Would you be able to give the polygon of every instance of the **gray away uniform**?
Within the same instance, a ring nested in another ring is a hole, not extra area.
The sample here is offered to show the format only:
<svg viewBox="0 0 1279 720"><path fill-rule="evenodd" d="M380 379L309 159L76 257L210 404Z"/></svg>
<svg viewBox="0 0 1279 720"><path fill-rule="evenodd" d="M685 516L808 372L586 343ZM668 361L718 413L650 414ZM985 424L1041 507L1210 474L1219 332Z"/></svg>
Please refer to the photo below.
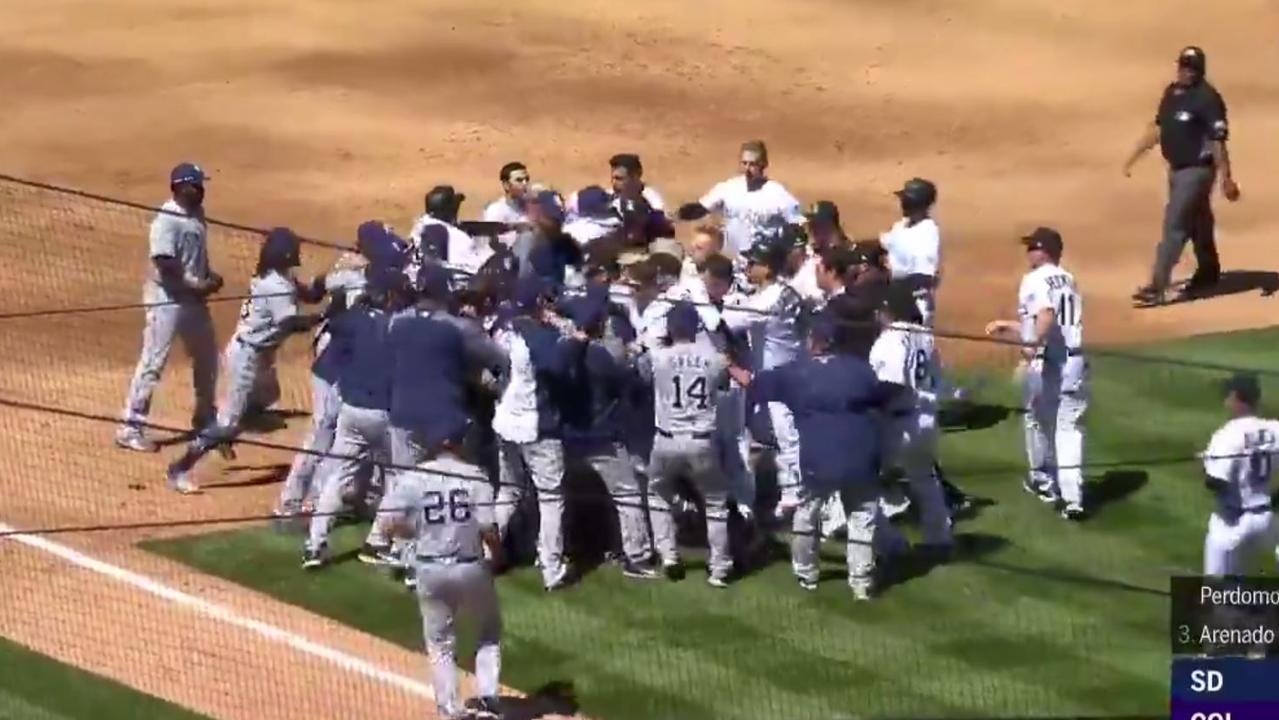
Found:
<svg viewBox="0 0 1279 720"><path fill-rule="evenodd" d="M455 618L464 612L478 622L478 645L475 663L477 689L480 697L496 698L499 692L501 619L492 574L483 559L481 531L495 528L492 487L479 467L451 457L440 457L421 464L416 471L403 472L390 496L390 509L412 527L411 540L416 549L414 565L418 580L417 591L426 645L431 662L433 685L439 713L447 719L462 716L458 687Z"/></svg>
<svg viewBox="0 0 1279 720"><path fill-rule="evenodd" d="M211 316L203 299L185 287L164 287L159 272L152 262L142 295L145 304L172 303L150 307L146 310L141 353L128 392L123 415L126 430L138 433L148 417L154 390L160 379L176 336L180 336L192 360L195 395L193 427L199 428L213 421L218 355ZM150 225L149 258L166 256L176 258L189 281L205 281L210 274L207 252L207 226L202 209L188 215L174 200L168 200Z"/></svg>
<svg viewBox="0 0 1279 720"><path fill-rule="evenodd" d="M719 458L715 437L717 402L727 383L727 362L710 342L700 340L651 349L646 359L641 358L639 372L653 384L655 433L649 467L651 520L656 548L666 564L679 560L671 509L677 477L687 476L702 495L705 504L708 542L710 549L708 568L713 576L723 578L731 572L733 566L729 543L727 502L728 486Z"/></svg>

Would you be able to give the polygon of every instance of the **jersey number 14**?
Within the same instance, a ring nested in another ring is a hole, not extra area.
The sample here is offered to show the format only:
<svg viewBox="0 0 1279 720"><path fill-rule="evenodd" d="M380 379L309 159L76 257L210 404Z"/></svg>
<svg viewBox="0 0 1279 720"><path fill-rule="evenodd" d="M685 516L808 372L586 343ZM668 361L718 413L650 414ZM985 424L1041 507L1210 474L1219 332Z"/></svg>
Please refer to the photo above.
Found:
<svg viewBox="0 0 1279 720"><path fill-rule="evenodd" d="M683 409L686 405L701 410L706 409L708 397L706 387L706 377L695 377L690 380L678 374L673 376L674 391L672 404L675 409Z"/></svg>

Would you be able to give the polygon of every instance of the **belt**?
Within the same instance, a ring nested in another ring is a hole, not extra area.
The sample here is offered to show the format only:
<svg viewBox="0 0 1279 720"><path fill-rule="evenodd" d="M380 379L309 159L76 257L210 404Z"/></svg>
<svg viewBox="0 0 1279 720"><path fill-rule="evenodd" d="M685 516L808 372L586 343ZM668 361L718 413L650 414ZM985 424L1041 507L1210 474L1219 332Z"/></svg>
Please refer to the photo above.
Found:
<svg viewBox="0 0 1279 720"><path fill-rule="evenodd" d="M248 342L242 339L237 335L235 337L235 342L243 346L252 350L260 352L266 349L262 347Z"/></svg>
<svg viewBox="0 0 1279 720"><path fill-rule="evenodd" d="M1196 168L1213 167L1215 162L1210 158L1190 163L1169 166L1171 170L1175 172L1186 169Z"/></svg>
<svg viewBox="0 0 1279 720"><path fill-rule="evenodd" d="M444 555L427 555L417 554L416 560L423 563L452 564L469 564L481 562L481 558L470 556Z"/></svg>
<svg viewBox="0 0 1279 720"><path fill-rule="evenodd" d="M673 433L660 428L654 428L657 434L667 438L672 438L681 437L702 440L710 439L714 437L713 431Z"/></svg>
<svg viewBox="0 0 1279 720"><path fill-rule="evenodd" d="M1083 351L1080 349L1067 349L1067 357L1078 357L1083 356ZM1046 354L1042 351L1035 353L1034 359L1044 359Z"/></svg>

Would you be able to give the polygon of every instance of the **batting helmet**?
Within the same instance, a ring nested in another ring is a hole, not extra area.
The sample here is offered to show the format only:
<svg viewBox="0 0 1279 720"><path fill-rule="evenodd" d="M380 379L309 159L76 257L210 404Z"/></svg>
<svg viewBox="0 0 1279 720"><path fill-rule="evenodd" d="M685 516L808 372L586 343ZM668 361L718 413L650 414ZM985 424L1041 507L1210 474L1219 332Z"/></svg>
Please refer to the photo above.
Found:
<svg viewBox="0 0 1279 720"><path fill-rule="evenodd" d="M1181 50L1178 56L1178 66L1194 70L1202 77L1206 72L1206 55L1201 47L1193 46L1187 46Z"/></svg>
<svg viewBox="0 0 1279 720"><path fill-rule="evenodd" d="M297 236L289 228L277 227L268 232L260 250L256 274L261 275L270 270L283 270L300 265L300 242Z"/></svg>
<svg viewBox="0 0 1279 720"><path fill-rule="evenodd" d="M928 180L916 177L905 182L902 189L894 192L900 199L904 209L912 210L917 209L924 209L934 204L937 199L937 189L934 183Z"/></svg>
<svg viewBox="0 0 1279 720"><path fill-rule="evenodd" d="M749 262L756 263L769 267L775 272L780 272L785 266L793 245L793 241L782 238L766 238L757 242L742 254Z"/></svg>

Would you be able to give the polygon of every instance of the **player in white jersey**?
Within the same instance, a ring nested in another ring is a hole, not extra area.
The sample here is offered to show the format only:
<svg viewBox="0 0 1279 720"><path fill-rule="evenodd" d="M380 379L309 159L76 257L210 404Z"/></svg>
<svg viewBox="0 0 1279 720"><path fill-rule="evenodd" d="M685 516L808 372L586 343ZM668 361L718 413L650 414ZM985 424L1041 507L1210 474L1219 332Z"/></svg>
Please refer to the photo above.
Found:
<svg viewBox="0 0 1279 720"><path fill-rule="evenodd" d="M892 282L909 286L914 293L924 325L932 327L935 310L935 292L940 279L941 262L940 233L938 225L929 213L937 198L937 190L933 182L920 178L913 178L905 183L901 190L895 191L901 206L902 218L880 237L880 243L887 253Z"/></svg>
<svg viewBox="0 0 1279 720"><path fill-rule="evenodd" d="M492 485L479 467L461 459L458 449L465 428L459 428L434 456L418 465L416 470L403 473L388 497L387 512L378 518L386 534L411 541L415 553L413 567L426 647L431 664L434 695L441 718L498 718L502 623L492 574L484 555L497 559L501 550L494 514ZM457 634L454 620L460 615L474 619L478 626L475 662L477 698L469 715L460 701L456 652Z"/></svg>
<svg viewBox="0 0 1279 720"><path fill-rule="evenodd" d="M1260 388L1255 376L1239 374L1229 379L1225 385L1227 396L1224 402L1232 418L1213 434L1208 447L1202 455L1207 486L1216 496L1216 508L1210 517L1204 544L1204 575L1217 577L1247 574L1249 560L1262 549L1275 556L1279 535L1272 512L1271 483L1272 466L1279 452L1279 421L1257 417Z"/></svg>
<svg viewBox="0 0 1279 720"><path fill-rule="evenodd" d="M172 198L163 205L150 226L149 272L142 299L147 305L141 353L128 391L121 425L115 434L115 443L122 448L142 452L157 452L159 447L142 432L149 414L153 392L161 377L175 338L180 337L192 359L195 400L192 427L198 431L214 421L214 396L217 372L217 352L213 323L205 299L222 287L223 279L210 269L207 250L207 224L203 210L205 174L197 165L182 163L172 169L170 176Z"/></svg>
<svg viewBox="0 0 1279 720"><path fill-rule="evenodd" d="M640 375L653 386L655 435L649 468L650 511L655 543L666 575L673 580L681 579L685 573L677 548L671 505L677 480L682 476L688 477L704 501L710 555L707 563L708 583L715 587L727 587L733 568L728 529L728 483L721 468L719 448L716 443L716 421L719 395L727 384L727 361L711 342L698 337L699 317L693 305L681 302L673 306L665 319L671 343L653 348L639 360Z"/></svg>
<svg viewBox="0 0 1279 720"><path fill-rule="evenodd" d="M425 228L432 225L442 226L447 232L442 255L436 247L434 253L440 255L436 258L451 270L460 271L467 276L474 275L493 253L487 237L479 236L473 237L456 226L461 205L466 196L448 185L440 185L431 189L425 196L425 213L417 218L410 232L410 239L416 256L406 269L410 277L414 277L422 261L432 253L431 243L423 244L423 233Z"/></svg>
<svg viewBox="0 0 1279 720"><path fill-rule="evenodd" d="M242 417L262 385L262 378L272 373L275 351L289 334L308 330L318 323L319 317L299 314L298 299L300 294L308 301L315 300L309 289L304 293L292 275L293 268L300 266L300 241L288 228L275 228L268 233L261 248L257 268L249 287L250 297L244 301L235 333L226 351L226 392L215 426L201 431L188 446L184 454L167 468L169 487L184 494L199 492L199 486L188 476L196 463L211 450L228 445L238 432Z"/></svg>
<svg viewBox="0 0 1279 720"><path fill-rule="evenodd" d="M685 204L679 208L677 215L681 220L697 220L713 212L723 216L727 252L736 255L750 248L760 238L780 235L785 226L803 224L804 218L800 203L782 184L767 177L768 157L766 145L761 141L750 141L742 144L740 154L741 174L717 184L697 202Z"/></svg>
<svg viewBox="0 0 1279 720"><path fill-rule="evenodd" d="M514 243L520 229L530 223L526 210L526 201L530 185L530 173L523 162L513 161L503 165L499 173L503 196L486 206L481 217L484 221L502 223L511 227L508 230L498 235L499 240L509 247Z"/></svg>
<svg viewBox="0 0 1279 720"><path fill-rule="evenodd" d="M889 290L879 317L884 326L870 351L869 360L878 377L891 392L884 411L884 467L900 469L907 479L914 501L919 507L925 549L942 556L948 554L952 543L951 524L939 478L934 472L938 438L938 409L937 388L939 369L932 332L923 326L913 292L907 286L895 286Z"/></svg>
<svg viewBox="0 0 1279 720"><path fill-rule="evenodd" d="M1019 370L1024 388L1025 443L1030 469L1023 487L1046 503L1062 503L1061 516L1074 521L1085 517L1082 472L1084 438L1080 420L1087 407L1089 363L1083 353L1083 300L1073 275L1059 266L1064 246L1059 232L1042 226L1022 239L1031 269L1022 279L1019 290L1019 321L996 320L988 324L985 332L992 337L1017 338L1022 344Z"/></svg>

